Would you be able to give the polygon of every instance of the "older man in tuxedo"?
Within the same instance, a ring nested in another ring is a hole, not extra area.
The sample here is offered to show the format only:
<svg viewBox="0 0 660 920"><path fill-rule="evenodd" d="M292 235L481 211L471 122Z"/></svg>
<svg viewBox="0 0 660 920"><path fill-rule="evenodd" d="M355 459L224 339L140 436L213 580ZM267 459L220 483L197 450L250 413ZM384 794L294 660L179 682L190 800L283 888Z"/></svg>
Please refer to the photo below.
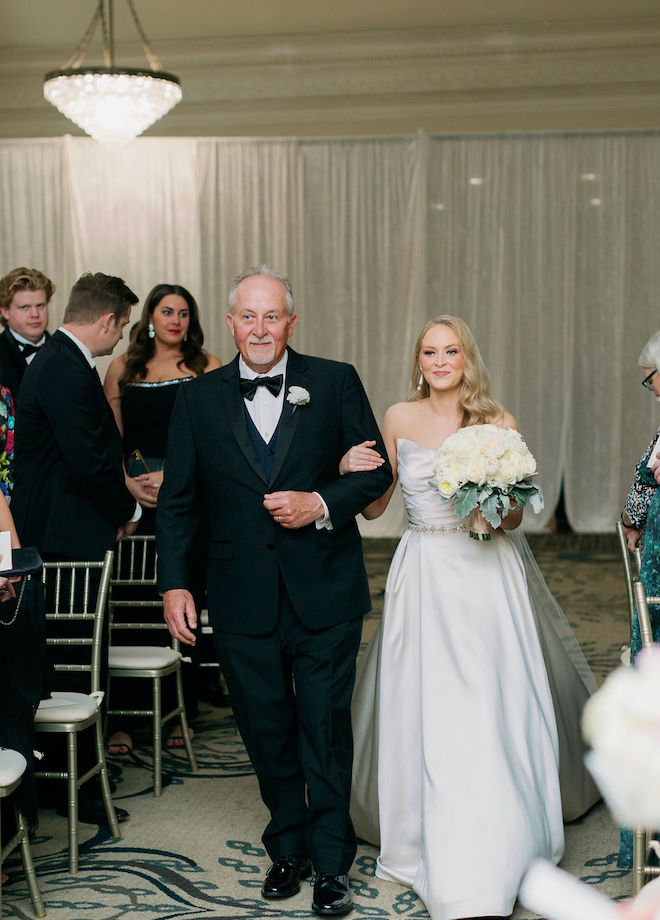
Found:
<svg viewBox="0 0 660 920"><path fill-rule="evenodd" d="M17 267L0 279L0 320L5 328L0 335L0 383L10 389L13 398L16 403L25 370L48 338L48 305L55 291L55 284L42 272L36 268Z"/></svg>
<svg viewBox="0 0 660 920"><path fill-rule="evenodd" d="M176 399L157 514L160 589L164 592L165 616L173 636L192 644L197 620L186 562L196 506L207 508L211 522L208 568L209 615L237 721L271 816L262 839L273 862L261 890L265 898L284 898L298 893L301 880L316 870L312 908L319 914L344 914L352 907L347 875L357 848L349 813L352 754L350 707L362 618L371 605L355 514L388 489L392 476L388 464L372 472L339 475L339 461L348 448L366 438L375 440L382 456L386 456L379 431L356 371L348 364L299 355L286 345L296 323L290 281L264 266L240 274L232 284L227 322L239 352L233 362L186 385Z"/></svg>

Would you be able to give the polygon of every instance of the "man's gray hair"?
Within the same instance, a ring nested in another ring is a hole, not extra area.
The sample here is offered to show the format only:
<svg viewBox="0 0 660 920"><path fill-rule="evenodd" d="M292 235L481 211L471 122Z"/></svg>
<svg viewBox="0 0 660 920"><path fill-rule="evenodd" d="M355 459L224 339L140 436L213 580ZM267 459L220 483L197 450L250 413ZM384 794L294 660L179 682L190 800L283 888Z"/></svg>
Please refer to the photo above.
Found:
<svg viewBox="0 0 660 920"><path fill-rule="evenodd" d="M237 275L232 281L229 294L229 312L233 312L235 303L237 289L241 282L253 276L265 276L280 282L284 286L285 290L286 302L289 315L292 316L294 312L294 298L291 283L288 277L276 271L267 265L261 263L261 265L249 268Z"/></svg>

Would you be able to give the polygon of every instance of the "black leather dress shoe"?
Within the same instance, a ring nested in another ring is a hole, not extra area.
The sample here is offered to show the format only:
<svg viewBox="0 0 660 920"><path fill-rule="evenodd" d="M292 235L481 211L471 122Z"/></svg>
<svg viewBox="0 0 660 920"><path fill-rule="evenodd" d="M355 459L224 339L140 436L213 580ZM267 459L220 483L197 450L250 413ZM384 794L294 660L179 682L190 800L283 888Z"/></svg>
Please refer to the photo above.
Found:
<svg viewBox="0 0 660 920"><path fill-rule="evenodd" d="M277 858L267 873L262 889L262 895L266 898L288 898L298 893L300 889L300 881L309 877L312 871L311 862L307 859L294 856L286 856Z"/></svg>
<svg viewBox="0 0 660 920"><path fill-rule="evenodd" d="M340 915L348 913L353 908L348 876L347 874L333 875L318 873L314 885L314 892L312 906L314 912L321 915Z"/></svg>
<svg viewBox="0 0 660 920"><path fill-rule="evenodd" d="M95 799L79 804L78 817L79 822L93 824L108 825L108 821L105 809L102 800ZM125 809L119 808L114 808L118 823L121 823L128 819L129 814ZM68 812L65 806L59 806L56 810L56 814L63 817L68 817Z"/></svg>

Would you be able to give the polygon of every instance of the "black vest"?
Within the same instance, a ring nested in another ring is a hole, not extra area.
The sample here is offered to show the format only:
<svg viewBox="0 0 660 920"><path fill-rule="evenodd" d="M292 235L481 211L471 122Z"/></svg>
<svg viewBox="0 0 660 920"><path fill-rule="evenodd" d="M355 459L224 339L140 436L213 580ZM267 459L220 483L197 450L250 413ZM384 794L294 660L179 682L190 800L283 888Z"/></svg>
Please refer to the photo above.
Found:
<svg viewBox="0 0 660 920"><path fill-rule="evenodd" d="M267 480L270 480L274 465L275 454L279 427L279 422L274 432L269 443L265 442L254 423L244 403L244 411L250 437L257 453L260 464Z"/></svg>

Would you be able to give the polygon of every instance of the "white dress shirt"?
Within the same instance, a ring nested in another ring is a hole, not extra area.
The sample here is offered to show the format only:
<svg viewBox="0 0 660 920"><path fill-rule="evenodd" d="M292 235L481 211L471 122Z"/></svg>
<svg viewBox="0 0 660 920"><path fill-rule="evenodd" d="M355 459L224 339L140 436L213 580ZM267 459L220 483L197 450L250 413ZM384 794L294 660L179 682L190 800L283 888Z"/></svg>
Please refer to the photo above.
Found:
<svg viewBox="0 0 660 920"><path fill-rule="evenodd" d="M239 374L241 378L252 380L261 376L273 377L279 374L283 374L283 385L277 396L270 392L266 386L258 386L252 401L244 398L244 404L254 424L265 443L269 443L279 423L282 411L286 388L286 370L288 359L288 354L286 351L280 361L265 374L261 374L248 367L241 356L239 356ZM324 515L315 522L317 529L332 529L328 508L323 498L318 492L313 492L319 499L323 507Z"/></svg>
<svg viewBox="0 0 660 920"><path fill-rule="evenodd" d="M258 387L252 400L244 399L244 403L255 426L266 444L270 442L279 422L282 411L286 386L286 368L289 355L286 351L280 361L265 374L261 374L248 367L243 358L239 356L239 373L241 378L252 380L262 376L272 377L279 374L283 374L283 384L279 394L275 396L264 386Z"/></svg>

